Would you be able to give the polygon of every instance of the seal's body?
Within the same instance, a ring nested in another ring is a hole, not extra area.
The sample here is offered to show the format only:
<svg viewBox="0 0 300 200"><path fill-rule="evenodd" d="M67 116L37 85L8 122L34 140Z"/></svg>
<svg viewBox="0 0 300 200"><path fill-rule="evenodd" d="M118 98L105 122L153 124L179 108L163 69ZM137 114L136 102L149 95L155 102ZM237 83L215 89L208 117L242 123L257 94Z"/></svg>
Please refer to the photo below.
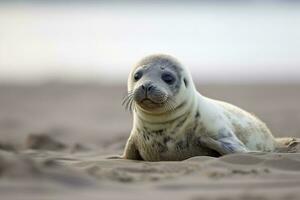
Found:
<svg viewBox="0 0 300 200"><path fill-rule="evenodd" d="M204 155L209 156L216 156L234 153L239 153L255 151L271 152L292 142L292 138L275 139L265 124L253 115L237 107L227 103L210 99L201 95L196 90L189 71L175 59L166 55L152 55L141 60L132 70L128 79L128 94L124 102L127 107L133 111L133 127L122 157L128 159L152 161L171 160L183 160L191 157Z"/></svg>

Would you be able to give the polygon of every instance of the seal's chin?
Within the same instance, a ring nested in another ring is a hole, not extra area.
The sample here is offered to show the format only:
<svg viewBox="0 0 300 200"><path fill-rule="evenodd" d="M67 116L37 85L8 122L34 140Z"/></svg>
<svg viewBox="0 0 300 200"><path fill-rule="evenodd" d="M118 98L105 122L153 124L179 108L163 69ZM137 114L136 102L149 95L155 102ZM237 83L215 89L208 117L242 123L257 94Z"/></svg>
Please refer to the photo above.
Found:
<svg viewBox="0 0 300 200"><path fill-rule="evenodd" d="M146 98L136 103L138 104L138 105L144 109L149 111L159 109L164 107L165 103L165 101L161 102L156 102L148 98Z"/></svg>

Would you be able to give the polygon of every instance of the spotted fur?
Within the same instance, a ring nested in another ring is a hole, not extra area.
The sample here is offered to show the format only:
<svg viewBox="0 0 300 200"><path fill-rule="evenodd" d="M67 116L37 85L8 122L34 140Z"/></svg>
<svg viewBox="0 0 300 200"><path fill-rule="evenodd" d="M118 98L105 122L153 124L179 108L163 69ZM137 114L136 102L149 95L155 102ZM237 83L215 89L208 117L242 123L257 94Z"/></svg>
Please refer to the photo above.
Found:
<svg viewBox="0 0 300 200"><path fill-rule="evenodd" d="M291 145L291 138L285 139L275 139L265 124L255 116L237 107L227 103L210 99L201 95L196 90L189 71L175 59L169 56L163 55L152 55L143 59L134 66L128 78L128 91L134 91L138 86L148 80L155 82L155 86L158 90L167 91L165 94L172 98L172 109L167 111L159 109L144 109L136 104L133 105L134 109L133 116L134 118L132 131L128 140L122 157L126 159L131 159L151 161L174 160L183 160L195 156L217 156L234 153L245 153L253 151L259 151L270 152L275 151L281 147ZM176 84L167 87L157 78L159 76L158 70L169 70L176 75ZM138 82L134 82L132 78L135 71L141 68L146 73L145 78Z"/></svg>

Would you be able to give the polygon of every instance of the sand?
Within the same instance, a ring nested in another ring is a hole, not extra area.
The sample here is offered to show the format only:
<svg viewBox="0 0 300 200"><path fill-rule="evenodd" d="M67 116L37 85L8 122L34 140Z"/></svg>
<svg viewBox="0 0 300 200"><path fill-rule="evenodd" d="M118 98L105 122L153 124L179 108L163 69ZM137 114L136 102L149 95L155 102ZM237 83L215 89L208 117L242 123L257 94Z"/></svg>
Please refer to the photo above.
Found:
<svg viewBox="0 0 300 200"><path fill-rule="evenodd" d="M0 85L0 199L26 200L59 199L182 199L196 200L213 199L225 200L236 199L255 200L282 199L295 200L300 198L300 147L296 147L297 153L260 153L227 155L219 158L207 157L195 157L179 162L149 162L107 159L107 157L121 153L131 129L131 115L122 108L121 100L126 88L119 86L103 86L96 84L75 84L50 83L37 86ZM249 111L254 113L266 122L276 137L291 136L300 138L300 85L199 85L198 89L204 94L211 97L231 102Z"/></svg>

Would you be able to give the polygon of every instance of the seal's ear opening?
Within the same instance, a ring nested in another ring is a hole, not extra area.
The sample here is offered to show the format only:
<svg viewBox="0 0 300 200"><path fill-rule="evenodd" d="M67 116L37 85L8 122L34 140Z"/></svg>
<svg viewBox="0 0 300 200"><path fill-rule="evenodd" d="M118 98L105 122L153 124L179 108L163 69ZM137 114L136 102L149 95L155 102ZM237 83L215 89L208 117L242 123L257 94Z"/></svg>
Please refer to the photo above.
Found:
<svg viewBox="0 0 300 200"><path fill-rule="evenodd" d="M183 79L186 89L188 87L188 83L186 79L186 78Z"/></svg>

